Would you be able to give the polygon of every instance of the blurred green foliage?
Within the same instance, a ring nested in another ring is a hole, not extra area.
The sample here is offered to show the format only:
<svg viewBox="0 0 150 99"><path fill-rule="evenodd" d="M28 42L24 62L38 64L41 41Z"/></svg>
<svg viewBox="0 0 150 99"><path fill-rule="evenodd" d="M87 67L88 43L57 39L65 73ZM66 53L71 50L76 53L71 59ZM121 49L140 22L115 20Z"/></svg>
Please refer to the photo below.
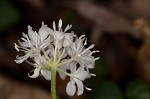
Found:
<svg viewBox="0 0 150 99"><path fill-rule="evenodd" d="M100 79L101 79L107 76L108 73L106 63L102 55L98 54L97 53L96 57L100 57L100 59L96 61L95 67L92 71L92 73L96 74L96 76Z"/></svg>
<svg viewBox="0 0 150 99"><path fill-rule="evenodd" d="M150 99L150 84L142 80L136 80L138 79L131 81L130 81L126 84L127 88L125 89L121 89L119 85L116 83L110 80L107 79L109 79L108 77L108 73L107 66L105 60L102 55L100 55L101 57L100 59L96 61L96 63L95 67L92 71L92 73L96 74L96 77L92 77L90 80L86 80L88 81L87 84L89 84L91 86L93 90L91 92L91 99ZM123 87L125 87L124 85Z"/></svg>
<svg viewBox="0 0 150 99"><path fill-rule="evenodd" d="M102 57L100 59L96 61L96 63L95 67L92 71L92 73L96 74L96 77L91 77L93 78L89 80L93 82L90 82L91 86L92 84L92 89L94 89L90 92L92 93L92 98L90 99L124 99L120 88L119 87L119 86L110 80L106 80L106 78L108 74L106 63L104 58L103 55L99 55ZM97 55L98 57L98 54Z"/></svg>
<svg viewBox="0 0 150 99"><path fill-rule="evenodd" d="M5 30L9 28L9 27L13 25L20 20L21 16L17 9L15 7L10 1L6 0L0 0L0 32Z"/></svg>
<svg viewBox="0 0 150 99"><path fill-rule="evenodd" d="M150 99L150 84L147 83L141 80L135 80L131 82L130 83L127 88L127 95L128 99Z"/></svg>
<svg viewBox="0 0 150 99"><path fill-rule="evenodd" d="M92 99L124 99L120 89L117 85L117 84L114 83L110 81L102 81L98 83L97 84L97 89L96 87L92 93L93 95Z"/></svg>

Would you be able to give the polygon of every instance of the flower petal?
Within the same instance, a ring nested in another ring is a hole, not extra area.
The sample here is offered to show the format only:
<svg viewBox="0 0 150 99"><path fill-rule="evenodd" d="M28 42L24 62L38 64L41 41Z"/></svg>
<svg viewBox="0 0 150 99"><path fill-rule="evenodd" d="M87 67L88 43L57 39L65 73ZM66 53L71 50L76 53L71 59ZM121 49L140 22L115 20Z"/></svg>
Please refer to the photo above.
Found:
<svg viewBox="0 0 150 99"><path fill-rule="evenodd" d="M49 70L43 69L42 68L41 73L44 77L46 80L51 80L51 72Z"/></svg>
<svg viewBox="0 0 150 99"><path fill-rule="evenodd" d="M70 69L71 73L74 73L76 71L77 67L76 65L78 64L75 62L70 62L69 65L70 65Z"/></svg>
<svg viewBox="0 0 150 99"><path fill-rule="evenodd" d="M29 54L25 54L27 55L21 56L19 58L18 54L16 57L18 59L14 60L14 61L19 64L26 60L30 55Z"/></svg>
<svg viewBox="0 0 150 99"><path fill-rule="evenodd" d="M64 74L60 72L58 72L61 79L64 80L66 79L64 78L68 77Z"/></svg>
<svg viewBox="0 0 150 99"><path fill-rule="evenodd" d="M24 47L29 47L29 46L28 42L22 42L18 41L21 46Z"/></svg>
<svg viewBox="0 0 150 99"><path fill-rule="evenodd" d="M54 40L58 40L58 41L63 39L64 35L65 36L62 32L56 31L54 31L53 37L54 35Z"/></svg>
<svg viewBox="0 0 150 99"><path fill-rule="evenodd" d="M44 26L40 28L39 33L40 39L41 37L41 42L42 42L47 38L49 34L47 30L45 28L46 26ZM49 27L47 27L47 28L48 28Z"/></svg>
<svg viewBox="0 0 150 99"><path fill-rule="evenodd" d="M36 36L34 31L33 31L31 26L28 26L28 34L30 39L34 42L36 42L37 41Z"/></svg>
<svg viewBox="0 0 150 99"><path fill-rule="evenodd" d="M38 56L34 56L34 60L36 64L41 65L42 61L41 60Z"/></svg>
<svg viewBox="0 0 150 99"><path fill-rule="evenodd" d="M74 78L75 83L76 82L78 90L77 93L78 96L83 94L84 88L82 81L78 80L79 79Z"/></svg>
<svg viewBox="0 0 150 99"><path fill-rule="evenodd" d="M83 81L84 80L89 77L89 73L85 71L81 71L81 72L75 74L75 77Z"/></svg>
<svg viewBox="0 0 150 99"><path fill-rule="evenodd" d="M41 50L45 49L49 44L50 43L45 42L41 44L39 48Z"/></svg>
<svg viewBox="0 0 150 99"><path fill-rule="evenodd" d="M66 90L66 92L69 96L73 96L75 94L76 90L75 82L72 80L70 80L67 85Z"/></svg>
<svg viewBox="0 0 150 99"><path fill-rule="evenodd" d="M34 71L33 75L31 77L29 74L27 75L31 78L37 78L39 75L40 68L36 68Z"/></svg>

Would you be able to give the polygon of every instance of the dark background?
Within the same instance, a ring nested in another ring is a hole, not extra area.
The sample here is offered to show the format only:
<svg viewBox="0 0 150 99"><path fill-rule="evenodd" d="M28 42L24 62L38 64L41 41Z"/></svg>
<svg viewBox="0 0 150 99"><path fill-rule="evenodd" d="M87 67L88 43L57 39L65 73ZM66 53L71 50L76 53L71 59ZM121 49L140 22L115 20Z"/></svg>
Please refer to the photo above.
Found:
<svg viewBox="0 0 150 99"><path fill-rule="evenodd" d="M149 24L150 16L150 0L0 0L0 99L50 99L50 81L46 81L43 77L39 77L36 79L32 79L28 77L28 73L34 68L25 62L19 65L14 62L15 58L19 53L14 49L14 43L18 41L21 37L23 32L27 33L27 26L30 25L33 27L33 30L38 31L41 26L41 22L44 21L48 26L52 28L52 22L56 20L56 24L60 18L63 20L63 24L64 28L67 24L71 24L74 26L70 29L73 31L79 36L85 34L88 39L88 45L95 44L94 50L100 50L100 53L96 54L96 57L100 56L101 58L96 62L96 66L91 72L95 73L97 76L90 79L84 81L85 85L94 89L90 92L85 90L83 96L75 96L71 97L67 96L65 90L68 79L63 81L57 76L57 93L58 99L150 99L150 42L149 44L150 36L150 28Z"/></svg>

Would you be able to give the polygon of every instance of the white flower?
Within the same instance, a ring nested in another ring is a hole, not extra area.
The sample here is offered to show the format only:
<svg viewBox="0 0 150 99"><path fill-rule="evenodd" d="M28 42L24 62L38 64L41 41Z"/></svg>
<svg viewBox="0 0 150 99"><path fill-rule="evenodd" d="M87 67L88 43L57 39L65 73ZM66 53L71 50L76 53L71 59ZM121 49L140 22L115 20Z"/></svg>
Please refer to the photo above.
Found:
<svg viewBox="0 0 150 99"><path fill-rule="evenodd" d="M73 26L68 24L64 30L62 28L62 21L60 18L58 25L56 26L55 20L53 23L53 30L45 25L42 21L42 26L39 30L38 33L32 30L32 27L28 26L28 34L22 34L24 38L21 38L21 43L19 40L19 47L15 42L15 49L18 51L22 51L26 54L25 55L20 57L16 55L16 59L15 62L19 64L20 63L21 63L29 58L33 60L35 62L31 64L28 60L27 62L35 67L35 68L32 75L29 75L30 78L36 78L40 75L41 75L47 80L52 80L52 85L55 85L55 80L56 73L57 71L61 79L66 80L64 79L68 76L70 77L70 81L68 83L66 87L66 91L69 96L73 96L77 90L77 95L82 95L85 87L88 90L92 90L83 85L83 81L88 78L89 78L96 75L90 73L89 69L93 69L95 64L95 60L99 59L99 57L95 59L92 55L92 54L100 51L91 51L91 50L94 46L94 44L93 44L87 48L85 48L85 47L87 43L87 39L84 36L86 35L83 35L78 38L77 39L73 32L66 32ZM54 79L51 79L51 77L54 78ZM52 86L52 90L54 90L53 88Z"/></svg>
<svg viewBox="0 0 150 99"><path fill-rule="evenodd" d="M90 49L92 49L94 46L94 44L93 44L87 48L83 47L86 45L86 41L85 38L82 38L86 35L82 35L81 38L80 36L78 40L76 37L75 43L74 41L71 45L69 50L68 48L68 53L70 56L71 57L75 60L74 61L78 62L80 65L86 68L94 68L95 59L96 60L99 58L94 58L92 55L93 53L98 52L100 51L95 51L91 52Z"/></svg>
<svg viewBox="0 0 150 99"><path fill-rule="evenodd" d="M46 28L46 29L50 34L53 38L54 42L53 42L56 48L57 47L57 49L61 49L63 47L67 47L71 45L69 44L73 41L73 37L77 36L73 34L75 33L64 33L66 32L73 26L71 25L67 25L67 26L64 30L63 32L62 25L62 21L60 18L58 25L58 29L56 29L56 24L54 20L53 23L53 30L47 27ZM57 42L57 46L56 45Z"/></svg>
<svg viewBox="0 0 150 99"><path fill-rule="evenodd" d="M59 68L65 72L67 72L68 69L69 71L71 66L75 66L77 64L74 62L68 62L70 63L60 66ZM65 79L67 75L63 74L64 73L59 72L59 75L62 80L66 80ZM65 59L61 61L66 61L68 59Z"/></svg>
<svg viewBox="0 0 150 99"><path fill-rule="evenodd" d="M17 51L24 51L26 55L19 57L20 56L15 57L18 59L14 61L17 63L21 63L29 57L31 58L34 57L37 53L41 53L39 52L44 49L50 44L51 40L50 35L49 37L49 33L45 30L46 25L45 27L44 23L42 23L42 27L40 29L38 33L37 33L31 29L33 28L29 26L28 27L28 35L23 33L24 34L22 34L24 38L20 38L25 42L20 42L19 40L19 45L21 46L18 46L15 42L15 47Z"/></svg>
<svg viewBox="0 0 150 99"><path fill-rule="evenodd" d="M82 82L83 81L87 78L91 77L90 76L90 75L87 71L83 70L80 66L77 70L76 67L76 62L73 66L72 64L70 71L71 69L71 75L72 75L69 82L68 83L66 88L66 92L69 96L73 96L75 93L77 89L77 94L78 96L83 94L84 88L84 86ZM92 90L89 88L85 87L87 90ZM77 88L76 86L77 84Z"/></svg>
<svg viewBox="0 0 150 99"><path fill-rule="evenodd" d="M34 69L34 72L32 76L29 75L30 78L37 78L40 74L44 76L43 77L47 80L51 80L51 72L49 70L45 69L44 65L45 66L46 66L44 62L40 59L38 57L34 57L34 61L37 62L33 65L37 68ZM44 57L43 56L43 58L44 58Z"/></svg>
<svg viewBox="0 0 150 99"><path fill-rule="evenodd" d="M70 47L73 42L74 37L75 37L77 36L73 34L75 33L64 33L66 34L64 38L63 47Z"/></svg>

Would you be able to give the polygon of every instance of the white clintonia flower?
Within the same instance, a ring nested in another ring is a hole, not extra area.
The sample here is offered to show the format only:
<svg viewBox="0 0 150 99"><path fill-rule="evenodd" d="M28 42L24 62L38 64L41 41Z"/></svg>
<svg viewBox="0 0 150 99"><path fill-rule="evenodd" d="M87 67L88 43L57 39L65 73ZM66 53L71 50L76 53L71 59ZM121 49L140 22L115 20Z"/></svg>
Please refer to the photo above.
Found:
<svg viewBox="0 0 150 99"><path fill-rule="evenodd" d="M86 71L80 67L77 69L76 67L76 63L73 65L72 65L70 69L71 71L70 81L68 83L66 89L66 91L69 96L73 96L75 93L77 89L77 95L79 95L83 94L84 88L84 86L82 82L83 81L87 78L91 77L91 75ZM85 87L86 89L91 90L90 88ZM76 86L77 84L77 88Z"/></svg>
<svg viewBox="0 0 150 99"><path fill-rule="evenodd" d="M37 63L33 64L35 67L34 72L32 76L29 75L30 78L37 78L40 74L47 80L51 80L51 72L49 70L45 69L44 70L44 66L46 66L46 64L37 57L34 57L34 61Z"/></svg>
<svg viewBox="0 0 150 99"><path fill-rule="evenodd" d="M40 29L38 33L37 33L31 29L33 28L29 26L28 27L28 35L23 33L24 38L20 38L25 42L21 42L19 41L20 46L18 46L15 42L15 47L17 51L23 51L27 54L24 56L20 56L22 57L17 56L16 58L18 59L14 61L17 63L21 63L29 57L31 58L33 57L38 53L40 53L40 51L48 46L50 42L50 38L49 36L48 38L49 34L45 29L44 23L42 23L42 27Z"/></svg>
<svg viewBox="0 0 150 99"><path fill-rule="evenodd" d="M91 89L84 86L83 83L84 80L91 77L95 74L91 74L89 69L93 69L95 64L95 60L99 59L99 57L95 59L92 55L92 54L100 51L90 51L94 46L93 44L87 48L85 48L86 42L87 44L87 40L84 36L86 35L83 35L78 38L76 36L73 32L66 32L73 26L68 24L64 30L62 28L62 21L60 18L57 28L54 20L53 25L53 30L45 25L42 21L42 26L39 30L38 33L32 30L32 29L29 25L28 28L28 34L23 33L23 36L22 41L19 41L19 47L15 42L15 49L18 51L22 51L26 54L25 55L21 57L17 56L15 62L19 64L26 60L30 64L34 66L35 68L33 71L33 75L29 75L30 78L36 78L40 75L42 75L46 80L50 80L54 81L55 80L51 79L55 73L54 70L58 72L60 76L60 78L64 80L68 75L70 78L70 80L67 85L66 90L66 91L69 96L73 96L77 90L77 95L82 95L85 87L87 90L91 90ZM26 59L31 58L32 62L31 62Z"/></svg>
<svg viewBox="0 0 150 99"><path fill-rule="evenodd" d="M95 59L96 60L100 58L98 57L99 58L94 58L92 55L93 53L98 52L100 51L95 51L91 52L90 49L91 49L95 46L94 45L93 43L90 47L86 48L85 47L85 46L87 42L84 37L86 35L83 35L79 37L79 38L80 39L76 38L75 42L72 43L69 50L68 51L69 55L75 59L73 60L77 62L82 66L84 67L82 68L94 68Z"/></svg>

